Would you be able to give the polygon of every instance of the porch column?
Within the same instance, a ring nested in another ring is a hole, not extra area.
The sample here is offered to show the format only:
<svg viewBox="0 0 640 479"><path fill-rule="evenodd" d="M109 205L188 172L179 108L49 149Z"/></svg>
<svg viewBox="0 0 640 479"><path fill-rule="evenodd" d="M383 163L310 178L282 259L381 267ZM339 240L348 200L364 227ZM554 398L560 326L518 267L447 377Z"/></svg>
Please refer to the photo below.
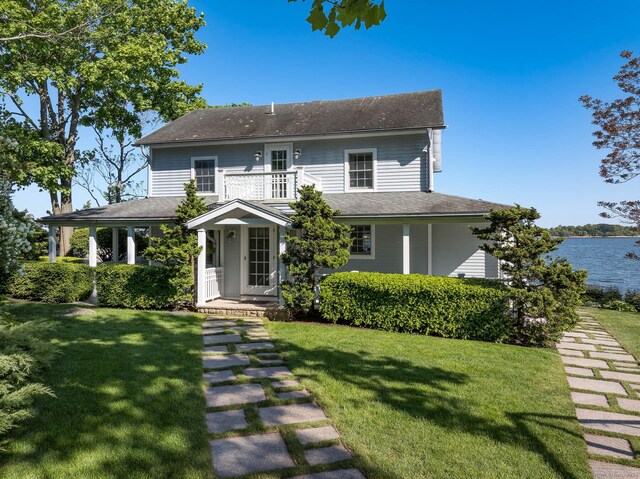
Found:
<svg viewBox="0 0 640 479"><path fill-rule="evenodd" d="M49 225L48 230L48 254L49 262L56 262L57 258L57 227Z"/></svg>
<svg viewBox="0 0 640 479"><path fill-rule="evenodd" d="M206 302L206 280L205 276L206 264L206 229L197 229L198 245L201 249L200 253L197 258L196 301L197 305L204 305Z"/></svg>
<svg viewBox="0 0 640 479"><path fill-rule="evenodd" d="M428 222L427 227L427 275L433 275L432 260L432 224Z"/></svg>
<svg viewBox="0 0 640 479"><path fill-rule="evenodd" d="M133 226L127 226L127 264L135 264L136 251L135 250L135 231Z"/></svg>
<svg viewBox="0 0 640 479"><path fill-rule="evenodd" d="M119 253L119 228L112 228L112 262L116 263L118 261Z"/></svg>
<svg viewBox="0 0 640 479"><path fill-rule="evenodd" d="M285 239L286 231L285 227L281 226L278 226L278 290L279 302L282 307L284 305L284 301L281 292L281 286L283 282L286 278L285 266L282 260L282 256L286 251L286 243Z"/></svg>
<svg viewBox="0 0 640 479"><path fill-rule="evenodd" d="M402 224L403 238L403 245L402 249L403 255L403 274L410 274L410 224Z"/></svg>
<svg viewBox="0 0 640 479"><path fill-rule="evenodd" d="M89 226L89 266L93 267L97 267L97 228L94 226Z"/></svg>

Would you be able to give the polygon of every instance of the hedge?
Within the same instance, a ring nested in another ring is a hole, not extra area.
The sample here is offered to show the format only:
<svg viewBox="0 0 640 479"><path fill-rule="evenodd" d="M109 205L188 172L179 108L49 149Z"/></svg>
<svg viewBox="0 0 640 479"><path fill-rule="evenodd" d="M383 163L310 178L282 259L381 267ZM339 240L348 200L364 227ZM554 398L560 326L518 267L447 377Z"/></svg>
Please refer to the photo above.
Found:
<svg viewBox="0 0 640 479"><path fill-rule="evenodd" d="M85 260L82 258L70 256L57 256L56 258L56 262L61 263L67 263L84 264ZM44 262L49 262L49 257L47 256L39 256L37 260L37 261Z"/></svg>
<svg viewBox="0 0 640 479"><path fill-rule="evenodd" d="M138 309L167 309L173 306L172 298L176 295L175 289L170 283L171 274L169 268L151 266L118 264L114 265L104 264L96 267L96 279L98 299L98 303L102 306Z"/></svg>
<svg viewBox="0 0 640 479"><path fill-rule="evenodd" d="M13 297L49 303L63 303L79 301L85 299L90 296L93 290L93 270L89 265L65 263L25 262L22 266L22 271L12 276L7 288L8 294Z"/></svg>
<svg viewBox="0 0 640 479"><path fill-rule="evenodd" d="M506 289L498 283L486 280L464 279L418 275L354 272L332 274L320 282L320 312L326 320L388 331L420 333L452 338L498 341L508 338L511 328L511 321L507 318L508 302Z"/></svg>

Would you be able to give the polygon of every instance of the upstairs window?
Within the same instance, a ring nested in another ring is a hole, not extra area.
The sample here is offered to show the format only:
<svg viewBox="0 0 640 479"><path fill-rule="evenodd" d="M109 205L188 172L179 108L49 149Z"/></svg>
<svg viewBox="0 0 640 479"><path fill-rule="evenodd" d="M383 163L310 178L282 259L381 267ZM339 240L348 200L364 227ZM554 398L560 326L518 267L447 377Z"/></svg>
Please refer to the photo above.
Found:
<svg viewBox="0 0 640 479"><path fill-rule="evenodd" d="M215 185L216 175L216 157L202 157L200 158L192 158L192 178L195 179L197 191L203 193L215 193L216 189Z"/></svg>
<svg viewBox="0 0 640 479"><path fill-rule="evenodd" d="M376 149L359 149L357 150L345 150L345 170L346 176L345 181L346 191L371 190L375 189Z"/></svg>
<svg viewBox="0 0 640 479"><path fill-rule="evenodd" d="M350 236L352 240L352 243L350 251L351 255L355 257L373 257L373 229L372 225L353 225L351 228L351 232Z"/></svg>

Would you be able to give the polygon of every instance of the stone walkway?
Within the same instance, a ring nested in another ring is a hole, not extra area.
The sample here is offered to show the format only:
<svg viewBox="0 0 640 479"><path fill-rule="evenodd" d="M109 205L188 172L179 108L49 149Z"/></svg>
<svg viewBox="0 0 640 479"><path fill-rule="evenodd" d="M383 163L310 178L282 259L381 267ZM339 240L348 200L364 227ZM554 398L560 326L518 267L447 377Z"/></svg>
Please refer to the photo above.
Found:
<svg viewBox="0 0 640 479"><path fill-rule="evenodd" d="M331 424L323 411L314 401L313 395L304 389L287 367L259 318L223 318L209 317L203 324L203 380L207 383L206 392L207 407L206 422L210 435L213 469L216 477L227 478L265 472L292 479L365 479L364 475L353 466L354 460L350 451L341 443L339 434Z"/></svg>
<svg viewBox="0 0 640 479"><path fill-rule="evenodd" d="M585 430L584 437L591 459L589 463L595 479L640 479L640 462L635 460L636 454L629 439L640 437L640 367L636 359L629 353L589 315L581 314L579 324L574 331L565 333L563 337L556 345L564 364L578 420ZM608 462L603 461L606 457Z"/></svg>

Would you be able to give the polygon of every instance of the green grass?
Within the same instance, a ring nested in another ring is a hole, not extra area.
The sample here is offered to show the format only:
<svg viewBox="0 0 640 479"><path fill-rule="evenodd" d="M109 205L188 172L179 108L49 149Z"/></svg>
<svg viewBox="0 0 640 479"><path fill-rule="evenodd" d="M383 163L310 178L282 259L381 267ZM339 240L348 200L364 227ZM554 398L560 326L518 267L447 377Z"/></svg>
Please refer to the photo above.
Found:
<svg viewBox="0 0 640 479"><path fill-rule="evenodd" d="M581 308L581 311L591 315L611 334L615 337L626 350L637 358L640 358L640 314L636 313L627 313L610 310L593 308Z"/></svg>
<svg viewBox="0 0 640 479"><path fill-rule="evenodd" d="M553 478L574 479L590 477L586 449L575 416L562 366L556 351L385 332L314 324L270 323L268 327L279 343L289 365L317 398L343 436L346 444L361 458L359 464L370 478L398 479L403 478Z"/></svg>
<svg viewBox="0 0 640 479"><path fill-rule="evenodd" d="M204 422L205 404L201 380L202 369L200 359L202 344L199 320L192 316L173 316L165 313L117 310L96 308L97 314L63 318L56 314L70 307L25 303L11 303L6 308L20 319L48 318L54 321L56 329L49 337L60 351L51 368L44 375L43 382L54 389L56 397L37 400L35 417L11 433L6 451L0 453L0 477L7 479L56 478L211 478L206 426Z"/></svg>

